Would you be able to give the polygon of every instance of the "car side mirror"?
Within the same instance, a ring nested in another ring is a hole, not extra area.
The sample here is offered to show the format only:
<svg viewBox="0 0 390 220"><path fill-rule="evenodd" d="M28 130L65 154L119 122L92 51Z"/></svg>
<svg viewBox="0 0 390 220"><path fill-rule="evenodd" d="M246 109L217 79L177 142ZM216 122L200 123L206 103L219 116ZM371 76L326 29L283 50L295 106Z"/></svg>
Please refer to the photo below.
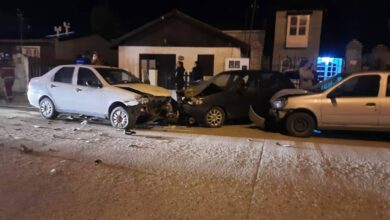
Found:
<svg viewBox="0 0 390 220"><path fill-rule="evenodd" d="M101 84L96 81L92 80L88 80L86 83L86 84L88 87L97 88L101 88L102 87Z"/></svg>
<svg viewBox="0 0 390 220"><path fill-rule="evenodd" d="M337 99L335 98L339 97L340 93L340 90L337 88L331 92L327 95L327 98L332 99Z"/></svg>

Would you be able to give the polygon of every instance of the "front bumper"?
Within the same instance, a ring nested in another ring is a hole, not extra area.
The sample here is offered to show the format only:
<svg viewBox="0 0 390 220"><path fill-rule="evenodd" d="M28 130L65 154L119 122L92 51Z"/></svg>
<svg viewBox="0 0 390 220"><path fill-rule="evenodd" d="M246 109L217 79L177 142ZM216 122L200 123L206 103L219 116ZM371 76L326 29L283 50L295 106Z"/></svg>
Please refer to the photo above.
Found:
<svg viewBox="0 0 390 220"><path fill-rule="evenodd" d="M141 105L140 107L141 117L148 121L155 121L161 119L168 119L176 116L178 111L174 108L173 104L173 100L169 97L154 97L156 98L151 98L151 100L146 104Z"/></svg>
<svg viewBox="0 0 390 220"><path fill-rule="evenodd" d="M279 109L271 108L269 114L270 112L271 117L272 117L279 121L284 119L290 111L291 110L285 109Z"/></svg>
<svg viewBox="0 0 390 220"><path fill-rule="evenodd" d="M186 103L182 104L182 112L181 114L185 116L187 119L191 118L196 121L194 122L196 123L202 123L206 114L208 110L209 109L205 106L201 105L190 105Z"/></svg>

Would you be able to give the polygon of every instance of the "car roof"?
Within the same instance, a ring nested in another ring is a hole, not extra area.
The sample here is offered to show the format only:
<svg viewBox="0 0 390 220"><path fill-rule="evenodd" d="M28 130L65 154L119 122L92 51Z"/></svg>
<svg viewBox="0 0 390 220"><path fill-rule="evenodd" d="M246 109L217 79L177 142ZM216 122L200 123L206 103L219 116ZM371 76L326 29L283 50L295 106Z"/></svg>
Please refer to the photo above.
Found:
<svg viewBox="0 0 390 220"><path fill-rule="evenodd" d="M384 74L388 74L386 75L390 74L390 72L388 71L368 71L366 72L349 73L346 74L350 75L371 75Z"/></svg>
<svg viewBox="0 0 390 220"><path fill-rule="evenodd" d="M251 74L257 74L268 73L283 74L280 72L268 70L233 70L229 71L224 71L216 75L223 74L234 74L238 75Z"/></svg>
<svg viewBox="0 0 390 220"><path fill-rule="evenodd" d="M119 67L114 67L102 65L98 65L84 64L68 64L66 65L60 65L57 67L85 67L100 68L117 68Z"/></svg>

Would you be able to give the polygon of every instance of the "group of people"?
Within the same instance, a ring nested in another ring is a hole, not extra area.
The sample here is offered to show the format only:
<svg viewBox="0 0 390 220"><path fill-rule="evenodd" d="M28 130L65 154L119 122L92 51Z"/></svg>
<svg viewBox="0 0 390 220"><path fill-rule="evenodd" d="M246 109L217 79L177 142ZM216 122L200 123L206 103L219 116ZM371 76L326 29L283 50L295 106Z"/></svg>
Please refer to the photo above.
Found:
<svg viewBox="0 0 390 220"><path fill-rule="evenodd" d="M176 65L175 76L175 85L177 90L180 91L184 89L185 85L185 70L183 61L178 61ZM193 68L189 78L190 82L190 84L196 84L203 80L203 73L198 61L195 61L195 64Z"/></svg>

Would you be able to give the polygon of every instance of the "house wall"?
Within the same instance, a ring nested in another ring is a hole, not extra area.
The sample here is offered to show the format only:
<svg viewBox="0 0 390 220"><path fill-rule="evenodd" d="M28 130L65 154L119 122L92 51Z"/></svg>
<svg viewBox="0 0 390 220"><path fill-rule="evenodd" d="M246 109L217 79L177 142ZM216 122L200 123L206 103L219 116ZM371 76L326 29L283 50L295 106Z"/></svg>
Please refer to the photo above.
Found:
<svg viewBox="0 0 390 220"><path fill-rule="evenodd" d="M230 30L228 31L222 31L226 34L236 38L244 42L245 42L249 43L250 47L250 69L253 70L257 70L261 69L262 63L263 52L265 36L265 31L257 30L250 31L242 30ZM249 40L249 36L250 34L250 38Z"/></svg>
<svg viewBox="0 0 390 220"><path fill-rule="evenodd" d="M117 66L118 60L118 55L117 51L111 48L111 43L98 35L93 35L74 39L60 41L56 41L56 49L55 51L56 59L61 60L65 60L71 62L75 62L77 56L83 54L87 51L92 54L95 50L98 52L103 62L108 64L112 66Z"/></svg>
<svg viewBox="0 0 390 220"><path fill-rule="evenodd" d="M287 27L288 23L288 11L280 11L276 12L275 34L274 41L273 56L272 65L272 69L276 71L281 71L281 64L284 59L288 57L292 60L293 66L297 66L302 57L303 58L308 59L311 63L315 64L317 59L319 55L320 43L321 32L322 26L322 20L323 12L319 10L315 10L310 13L309 33L308 38L308 46L305 48L286 48ZM299 14L299 10L298 12L293 12Z"/></svg>
<svg viewBox="0 0 390 220"><path fill-rule="evenodd" d="M118 50L119 56L119 67L125 69L133 73L140 78L139 64L140 60L140 54L176 54L176 59L179 55L184 57L184 66L187 72L191 72L197 57L199 54L203 54L214 55L214 75L223 71L225 66L225 58L241 58L241 52L240 48L224 47L211 48L199 47L156 47L128 46L120 46Z"/></svg>

